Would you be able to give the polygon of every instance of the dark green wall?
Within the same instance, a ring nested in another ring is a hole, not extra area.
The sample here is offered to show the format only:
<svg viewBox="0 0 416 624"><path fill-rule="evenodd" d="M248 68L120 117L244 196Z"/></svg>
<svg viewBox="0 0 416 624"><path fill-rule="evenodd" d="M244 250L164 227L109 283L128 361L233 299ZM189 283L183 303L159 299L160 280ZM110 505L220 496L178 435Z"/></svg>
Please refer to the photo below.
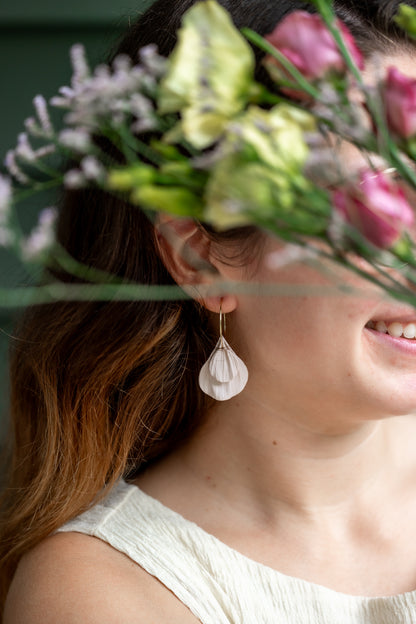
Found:
<svg viewBox="0 0 416 624"><path fill-rule="evenodd" d="M73 43L82 42L86 47L88 56L93 64L105 59L106 54L122 31L127 27L129 20L133 20L143 12L152 0L73 0L69 2L52 0L14 0L0 4L0 82L1 86L0 111L0 160L2 164L6 150L15 146L17 134L22 131L24 119L33 114L32 100L39 92L48 98L56 93L59 87L69 82L70 72L68 50ZM13 319L10 313L2 311L0 305L0 437L3 437L7 421L7 351L9 337L12 331ZM0 285L14 284L26 279L18 267L0 252ZM33 220L36 206L28 205L22 219L28 221Z"/></svg>

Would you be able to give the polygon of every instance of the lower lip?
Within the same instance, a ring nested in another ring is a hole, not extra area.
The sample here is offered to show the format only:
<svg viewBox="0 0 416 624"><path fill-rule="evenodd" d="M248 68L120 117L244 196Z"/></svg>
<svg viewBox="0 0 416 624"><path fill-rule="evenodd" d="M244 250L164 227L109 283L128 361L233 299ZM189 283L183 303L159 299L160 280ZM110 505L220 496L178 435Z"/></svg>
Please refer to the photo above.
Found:
<svg viewBox="0 0 416 624"><path fill-rule="evenodd" d="M389 334L379 332L373 329L365 328L366 331L371 339L391 348L407 354L416 355L416 339L397 338L389 335Z"/></svg>

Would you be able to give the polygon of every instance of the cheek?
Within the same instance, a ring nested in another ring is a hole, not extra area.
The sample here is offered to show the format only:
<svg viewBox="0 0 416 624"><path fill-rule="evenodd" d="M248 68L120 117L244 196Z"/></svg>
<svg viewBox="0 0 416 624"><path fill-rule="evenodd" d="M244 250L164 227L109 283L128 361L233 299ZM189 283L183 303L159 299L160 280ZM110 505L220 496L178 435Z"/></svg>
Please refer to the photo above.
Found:
<svg viewBox="0 0 416 624"><path fill-rule="evenodd" d="M263 370L268 367L281 373L290 369L299 373L304 369L308 375L318 369L341 366L344 373L360 352L364 326L371 316L375 301L358 299L351 296L336 297L284 296L280 297L266 297L248 298L240 305L239 316L240 334L242 338L245 355Z"/></svg>
<svg viewBox="0 0 416 624"><path fill-rule="evenodd" d="M271 254L284 252L286 247L271 237L265 245L262 257L249 279L245 277L249 287L257 292L257 296L242 294L238 296L238 305L235 314L237 343L249 357L279 368L292 362L294 366L307 360L317 362L334 359L338 361L348 352L351 356L359 352L364 326L372 317L372 310L380 303L379 290L355 274L332 263L317 268L306 263L292 263L277 270L270 268L268 260ZM346 284L351 290L346 294L340 294L339 286L345 289ZM360 295L353 294L356 289Z"/></svg>

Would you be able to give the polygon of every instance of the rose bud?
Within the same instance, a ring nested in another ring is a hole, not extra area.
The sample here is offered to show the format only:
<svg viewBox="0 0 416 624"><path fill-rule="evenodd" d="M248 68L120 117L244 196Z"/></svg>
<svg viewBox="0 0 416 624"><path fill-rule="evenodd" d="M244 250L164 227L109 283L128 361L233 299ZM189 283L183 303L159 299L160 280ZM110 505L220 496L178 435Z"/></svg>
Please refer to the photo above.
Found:
<svg viewBox="0 0 416 624"><path fill-rule="evenodd" d="M389 67L383 93L387 123L391 131L404 138L408 138L416 134L416 80L406 76L394 67Z"/></svg>
<svg viewBox="0 0 416 624"><path fill-rule="evenodd" d="M266 36L267 41L280 51L302 74L306 78L310 80L321 78L330 71L344 73L347 68L338 46L319 14L311 14L305 11L300 10L291 13L278 24L272 33ZM353 37L348 29L341 21L337 19L336 24L342 35L348 51L359 69L363 69L363 57L356 45ZM272 61L278 64L277 59ZM269 56L267 60L271 60Z"/></svg>
<svg viewBox="0 0 416 624"><path fill-rule="evenodd" d="M346 221L353 225L374 245L380 248L386 249L392 246L401 236L404 230L414 224L414 213L406 198L403 190L395 181L390 179L382 172L376 173L372 170L367 170L361 173L359 185L336 189L333 193L333 204Z"/></svg>

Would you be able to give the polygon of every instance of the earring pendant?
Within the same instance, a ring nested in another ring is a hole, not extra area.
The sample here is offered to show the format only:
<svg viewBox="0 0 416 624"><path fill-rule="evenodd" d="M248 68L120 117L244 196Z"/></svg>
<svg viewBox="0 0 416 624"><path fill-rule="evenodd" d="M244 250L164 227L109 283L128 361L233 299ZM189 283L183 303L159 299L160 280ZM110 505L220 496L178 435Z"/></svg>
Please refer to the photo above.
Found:
<svg viewBox="0 0 416 624"><path fill-rule="evenodd" d="M244 388L248 379L248 371L246 366L243 361L239 358L230 346L221 333L217 344L206 363L202 367L199 374L199 386L203 392L218 401L225 401L239 394Z"/></svg>

